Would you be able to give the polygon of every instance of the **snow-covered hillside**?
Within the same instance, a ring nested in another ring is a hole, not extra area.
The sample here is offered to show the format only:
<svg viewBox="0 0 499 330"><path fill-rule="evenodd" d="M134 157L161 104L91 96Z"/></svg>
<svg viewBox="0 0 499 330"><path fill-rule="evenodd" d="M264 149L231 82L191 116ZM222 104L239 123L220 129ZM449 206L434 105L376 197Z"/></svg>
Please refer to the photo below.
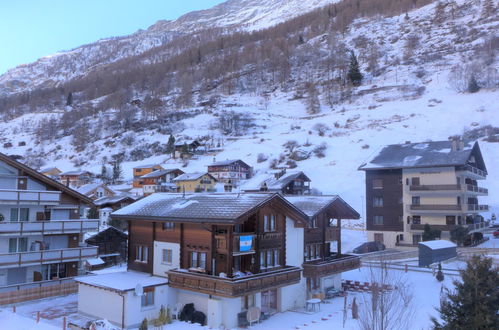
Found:
<svg viewBox="0 0 499 330"><path fill-rule="evenodd" d="M141 54L155 47L167 44L179 36L192 33L193 31L216 27L237 30L242 29L249 30L260 29L275 25L286 20L335 1L336 0L310 0L306 1L296 0L229 0L210 9L192 12L172 21L160 21L145 30L141 30L128 36L105 39L67 51L63 51L49 56L44 57L33 63L21 65L0 76L0 96L23 92L39 88L52 87L63 81L80 76L100 66L117 61L121 59Z"/></svg>
<svg viewBox="0 0 499 330"><path fill-rule="evenodd" d="M60 134L54 139L43 139L39 144L35 133L42 119L60 120L70 109L48 109L45 113L28 114L0 124L0 146L11 142L12 147L0 149L4 153L45 159L45 166L57 166L64 171L80 167L99 173L103 158L122 153L125 160L123 164L125 179L131 179L133 166L145 163L162 163L166 167L185 167L183 171L202 171L215 158L219 160L239 158L254 166L258 172L265 172L274 164L293 166L306 172L312 180L312 186L327 194L339 194L363 214L364 210L364 174L356 169L383 145L408 141L447 140L450 136L463 135L470 141L479 141L489 172L488 180L482 184L489 189L489 196L483 200L493 207L493 212L499 212L499 171L495 165L499 160L499 143L483 141L499 140L499 105L497 44L490 42L490 49L480 50L481 45L495 37L499 22L496 14L486 19L482 18L482 7L472 0L458 0L459 11L445 6L445 19L436 20L437 4L431 4L401 15L355 20L340 37L349 48L366 50L359 53L365 80L359 88L346 87L334 93L349 94L328 105L326 70L309 69L310 64L330 54L327 31L297 46L303 54L313 54L308 58L289 59L298 63L285 84L260 92L238 92L237 86L230 92L216 91L220 100L210 107L201 103L216 94L193 92L199 103L181 110L163 109L172 119L167 126L158 119L155 126L145 119L145 112L137 108L118 116L121 110L113 108L90 114L80 120L88 124L90 133L81 149L76 151L74 136ZM265 7L254 15L240 8L240 19L254 27L279 21L287 15L275 7L279 1L234 1L210 12L192 13L192 18L179 18L191 22L214 16L227 24L236 20L230 15L236 15L237 4L259 4ZM220 147L215 151L184 163L172 159L157 148L167 143L171 131L179 142L196 138ZM450 70L471 64L483 89L475 93L459 92L456 83L460 78ZM320 94L321 112L311 115L306 109L307 98L299 91L300 79L316 82ZM225 132L220 126L221 118L231 113L247 115L240 124L253 124L238 134ZM376 44L379 54L379 75L367 70L369 47L362 48L363 36ZM294 141L306 159L290 161L290 150L285 145L290 141ZM298 1L285 1L287 10L306 7ZM145 94L136 93L132 97L145 100ZM150 30L163 30L163 21ZM168 104L171 95L161 97ZM316 1L313 5L320 5L329 1ZM177 92L179 86L174 86L172 94ZM90 100L93 105L101 100Z"/></svg>

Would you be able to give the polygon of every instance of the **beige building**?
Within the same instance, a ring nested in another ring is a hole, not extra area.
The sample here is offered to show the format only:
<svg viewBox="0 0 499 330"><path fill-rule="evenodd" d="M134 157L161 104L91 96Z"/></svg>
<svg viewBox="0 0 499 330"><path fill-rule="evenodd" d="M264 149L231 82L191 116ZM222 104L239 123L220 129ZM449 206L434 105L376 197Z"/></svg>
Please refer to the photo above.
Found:
<svg viewBox="0 0 499 330"><path fill-rule="evenodd" d="M172 180L177 186L178 192L187 192L185 193L194 192L215 192L217 180L211 175L207 173L185 173Z"/></svg>
<svg viewBox="0 0 499 330"><path fill-rule="evenodd" d="M479 181L486 178L487 172L478 143L467 145L458 141L441 141L437 142L413 143L386 146L368 162L358 169L366 171L366 224L369 240L381 241L388 247L399 245L416 245L421 241L425 224L429 224L431 229L440 230L442 239L450 239L450 234L453 229L459 226L467 228L470 234L484 229L487 225L480 213L488 211L488 206L479 203L479 197L488 195L488 190L479 185Z"/></svg>

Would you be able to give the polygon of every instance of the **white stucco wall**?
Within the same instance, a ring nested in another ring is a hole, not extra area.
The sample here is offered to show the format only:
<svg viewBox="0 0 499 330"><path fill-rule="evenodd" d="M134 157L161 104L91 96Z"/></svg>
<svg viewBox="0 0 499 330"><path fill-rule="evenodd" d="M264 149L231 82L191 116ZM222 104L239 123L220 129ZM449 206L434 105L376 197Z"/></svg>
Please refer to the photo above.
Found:
<svg viewBox="0 0 499 330"><path fill-rule="evenodd" d="M158 241L154 241L154 250L153 257L154 255L153 270L153 274L159 276L166 277L166 272L171 269L180 268L180 244L176 243L162 242ZM168 249L172 250L172 264L166 264L162 263L162 249Z"/></svg>
<svg viewBox="0 0 499 330"><path fill-rule="evenodd" d="M182 303L184 305L190 303L194 303L194 308L199 311L203 312L206 315L208 315L208 301L209 297L207 294L203 294L179 289L178 292L178 302Z"/></svg>
<svg viewBox="0 0 499 330"><path fill-rule="evenodd" d="M118 292L103 289L81 284L78 285L78 311L83 314L99 318L105 318L115 325L121 327L122 321L123 299ZM135 295L134 290L123 293L125 314L124 321L126 328L134 328L138 327L144 318L151 320L158 317L161 306L173 308L175 297L175 292L172 292L172 297L168 297L170 289L167 285L163 285L155 287L154 305L143 308L141 305L141 297Z"/></svg>
<svg viewBox="0 0 499 330"><path fill-rule="evenodd" d="M303 264L304 242L304 228L294 228L294 221L286 217L286 265L302 267L300 266Z"/></svg>
<svg viewBox="0 0 499 330"><path fill-rule="evenodd" d="M278 309L281 313L295 307L299 307L305 305L306 297L306 279L302 276L300 282L296 284L287 286L280 288L280 297L278 300L278 305L279 303Z"/></svg>

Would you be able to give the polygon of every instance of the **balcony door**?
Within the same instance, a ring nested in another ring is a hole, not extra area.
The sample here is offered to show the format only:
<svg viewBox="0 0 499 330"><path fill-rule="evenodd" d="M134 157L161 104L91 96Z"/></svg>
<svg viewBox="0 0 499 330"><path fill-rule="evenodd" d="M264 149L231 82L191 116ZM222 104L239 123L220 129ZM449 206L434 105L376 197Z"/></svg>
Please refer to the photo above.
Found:
<svg viewBox="0 0 499 330"><path fill-rule="evenodd" d="M277 313L277 289L271 289L273 290L263 291L261 294L261 311L266 314L268 314L268 315Z"/></svg>

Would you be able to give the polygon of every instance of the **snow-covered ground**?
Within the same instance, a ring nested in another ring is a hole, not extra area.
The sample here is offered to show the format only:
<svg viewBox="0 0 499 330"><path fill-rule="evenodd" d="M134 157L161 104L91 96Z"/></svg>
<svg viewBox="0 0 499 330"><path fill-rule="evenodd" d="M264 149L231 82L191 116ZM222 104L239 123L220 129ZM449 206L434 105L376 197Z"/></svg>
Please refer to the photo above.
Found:
<svg viewBox="0 0 499 330"><path fill-rule="evenodd" d="M86 318L77 315L77 294L68 296L42 300L28 303L17 306L17 314L12 314L8 308L0 309L0 321L1 329L10 329L29 330L34 329L45 330L60 329L63 316L67 316L68 320L81 320ZM437 317L439 313L435 310L439 305L440 293L443 287L452 288L452 280L456 277L447 275L442 283L438 282L431 273L411 271L407 273L400 271L393 271L394 277L409 285L414 296L413 302L416 313L411 326L409 330L429 329L431 325L430 319L432 316ZM323 304L313 313L294 312L290 311L276 314L269 319L250 327L254 329L335 329L343 328L343 312L344 298L334 298L329 303ZM370 268L364 267L359 269L343 273L343 279L364 282L371 282ZM174 330L209 328L182 322L175 321L167 328ZM349 306L355 296L360 309L364 308L364 298L362 293L348 293L348 300ZM349 309L344 329L359 329L358 321L353 320ZM37 310L42 312L42 321L38 325L35 322ZM450 263L444 267L455 267L461 263ZM4 323L13 327L7 328L3 327ZM45 314L51 319L43 318Z"/></svg>

